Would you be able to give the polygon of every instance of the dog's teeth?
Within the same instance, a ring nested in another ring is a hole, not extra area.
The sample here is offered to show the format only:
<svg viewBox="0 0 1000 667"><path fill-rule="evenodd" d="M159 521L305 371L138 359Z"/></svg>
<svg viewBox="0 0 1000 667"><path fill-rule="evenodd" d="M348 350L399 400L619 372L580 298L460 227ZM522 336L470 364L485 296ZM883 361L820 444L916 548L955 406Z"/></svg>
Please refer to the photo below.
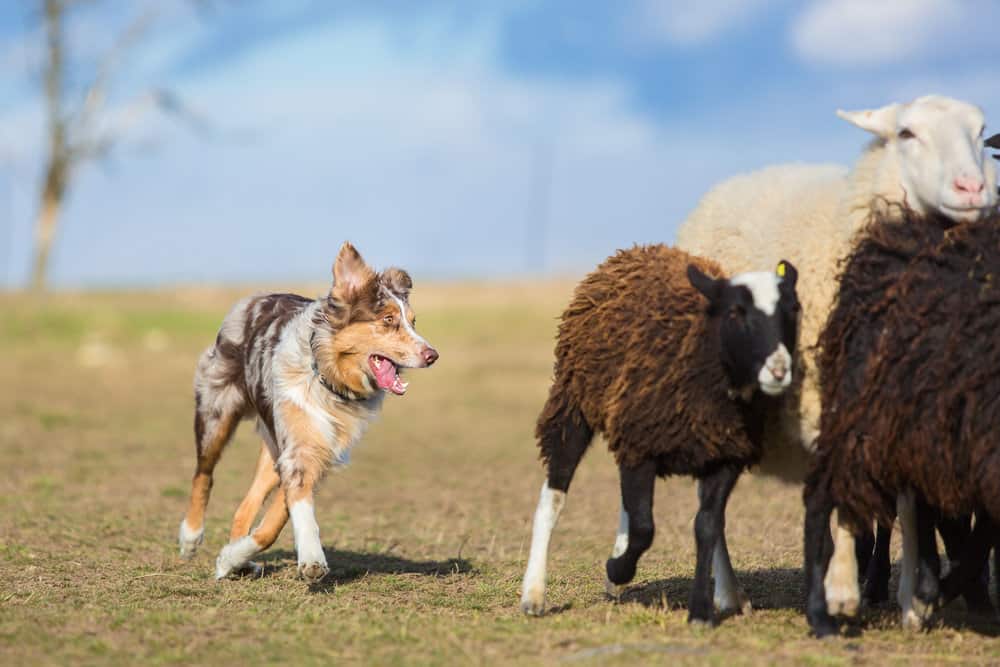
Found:
<svg viewBox="0 0 1000 667"><path fill-rule="evenodd" d="M404 391L408 388L408 382L401 382L401 386Z"/></svg>
<svg viewBox="0 0 1000 667"><path fill-rule="evenodd" d="M374 357L374 362L373 362L376 369L379 369L381 366L381 359L378 357Z"/></svg>

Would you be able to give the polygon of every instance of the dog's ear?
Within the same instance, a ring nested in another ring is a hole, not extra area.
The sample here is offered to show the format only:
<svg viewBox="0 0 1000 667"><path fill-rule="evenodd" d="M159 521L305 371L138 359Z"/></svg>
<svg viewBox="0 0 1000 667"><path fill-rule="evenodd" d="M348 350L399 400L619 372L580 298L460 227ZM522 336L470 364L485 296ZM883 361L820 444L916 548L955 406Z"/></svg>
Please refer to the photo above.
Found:
<svg viewBox="0 0 1000 667"><path fill-rule="evenodd" d="M412 282L411 278L407 272L399 268L391 267L383 272L381 278L382 284L393 293L404 300L408 298L409 292L412 287Z"/></svg>
<svg viewBox="0 0 1000 667"><path fill-rule="evenodd" d="M334 263L332 271L333 275L333 284L331 290L331 296L340 301L345 302L350 301L375 279L376 274L365 262L359 253L351 243L345 242L342 246Z"/></svg>

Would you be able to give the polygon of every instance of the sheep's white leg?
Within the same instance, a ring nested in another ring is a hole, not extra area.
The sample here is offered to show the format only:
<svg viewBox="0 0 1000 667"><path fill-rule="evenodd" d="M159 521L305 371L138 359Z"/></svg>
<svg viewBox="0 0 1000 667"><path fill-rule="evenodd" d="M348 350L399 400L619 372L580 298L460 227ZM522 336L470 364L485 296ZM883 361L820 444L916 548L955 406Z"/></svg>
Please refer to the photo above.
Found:
<svg viewBox="0 0 1000 667"><path fill-rule="evenodd" d="M752 607L749 597L740 589L732 566L724 533L719 536L713 554L714 596L714 605L721 613L734 612L739 612L745 615L751 613Z"/></svg>
<svg viewBox="0 0 1000 667"><path fill-rule="evenodd" d="M841 526L838 517L834 535L834 552L830 561L825 581L828 614L832 615L855 616L860 604L860 592L858 582L858 572L855 551L855 542L853 534Z"/></svg>
<svg viewBox="0 0 1000 667"><path fill-rule="evenodd" d="M900 579L897 599L901 609L901 623L904 628L912 630L920 630L923 625L922 618L914 608L915 587L918 561L918 553L915 499L912 490L908 490L897 496L897 514L900 525L902 537L902 555L900 571Z"/></svg>
<svg viewBox="0 0 1000 667"><path fill-rule="evenodd" d="M551 534L557 522L565 502L565 492L549 488L547 481L543 483L538 504L534 516L531 547L527 566L522 585L521 609L524 613L530 615L541 615L544 611L547 555Z"/></svg>
<svg viewBox="0 0 1000 667"><path fill-rule="evenodd" d="M629 521L628 514L625 510L623 505L620 506L619 523L615 541L611 556L612 558L616 558L624 554L628 546L628 539ZM615 584L606 576L606 591L608 595L616 599L619 598L624 587Z"/></svg>

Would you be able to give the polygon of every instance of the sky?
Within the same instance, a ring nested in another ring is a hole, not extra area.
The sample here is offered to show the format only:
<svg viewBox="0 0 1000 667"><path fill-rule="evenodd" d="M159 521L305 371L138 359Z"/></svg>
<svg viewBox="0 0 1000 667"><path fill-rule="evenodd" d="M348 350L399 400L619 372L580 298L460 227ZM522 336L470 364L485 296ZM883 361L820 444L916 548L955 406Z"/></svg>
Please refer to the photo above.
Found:
<svg viewBox="0 0 1000 667"><path fill-rule="evenodd" d="M620 246L673 240L677 227L712 185L738 173L781 162L852 163L868 137L835 116L835 110L869 108L934 92L976 102L1000 132L999 4L990 0L706 0L557 1L265 0L91 0L70 15L71 99L76 99L118 36L139 16L148 17L148 30L120 61L100 127L119 138L107 159L82 166L72 181L51 263L51 280L62 288L325 280L340 243L350 239L375 266L402 265L418 280L582 274ZM43 39L34 0L0 3L0 285L23 286L29 273L33 227L45 142L39 78ZM186 109L181 118L147 103L154 91L167 92Z"/></svg>

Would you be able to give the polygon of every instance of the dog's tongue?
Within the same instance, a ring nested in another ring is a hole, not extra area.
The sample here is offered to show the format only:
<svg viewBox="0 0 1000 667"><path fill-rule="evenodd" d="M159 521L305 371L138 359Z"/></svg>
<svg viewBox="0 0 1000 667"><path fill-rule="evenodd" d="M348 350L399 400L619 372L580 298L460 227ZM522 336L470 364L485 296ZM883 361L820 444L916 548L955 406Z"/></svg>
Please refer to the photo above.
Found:
<svg viewBox="0 0 1000 667"><path fill-rule="evenodd" d="M375 376L378 386L382 389L390 391L395 394L400 395L404 394L406 390L406 384L399 378L395 365L387 359L381 357L379 367L376 369Z"/></svg>

